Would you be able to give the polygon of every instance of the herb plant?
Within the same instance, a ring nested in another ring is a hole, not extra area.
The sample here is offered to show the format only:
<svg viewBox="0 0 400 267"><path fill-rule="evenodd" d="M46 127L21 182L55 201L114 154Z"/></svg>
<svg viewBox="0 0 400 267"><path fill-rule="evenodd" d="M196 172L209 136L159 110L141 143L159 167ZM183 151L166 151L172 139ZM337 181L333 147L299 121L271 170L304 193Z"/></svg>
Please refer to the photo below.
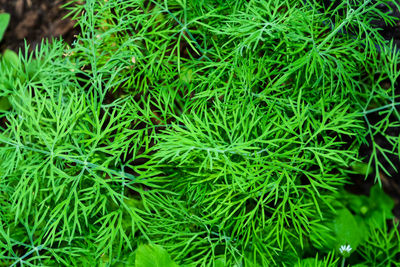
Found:
<svg viewBox="0 0 400 267"><path fill-rule="evenodd" d="M397 87L400 55L393 43L385 41L370 21L379 18L392 26L398 20L379 9L380 4L389 6L389 1L347 0L336 6L327 7L314 0L237 0L233 1L141 0L72 1L66 7L82 32L70 47L61 40L45 41L32 53L19 54L17 63L8 72L2 67L0 77L0 96L11 104L1 110L0 157L0 262L6 266L240 266L388 266L399 263L399 228L392 213L393 201L380 189L380 174L390 176L397 170L392 158L399 157L399 135L392 135L392 129L399 126L399 94ZM343 186L351 182L350 175L361 170L362 174L374 176L376 184L368 197L349 194ZM363 156L360 148L370 145L372 154ZM390 147L382 146L377 140L378 136L386 139ZM371 123L371 116L379 116L379 123Z"/></svg>

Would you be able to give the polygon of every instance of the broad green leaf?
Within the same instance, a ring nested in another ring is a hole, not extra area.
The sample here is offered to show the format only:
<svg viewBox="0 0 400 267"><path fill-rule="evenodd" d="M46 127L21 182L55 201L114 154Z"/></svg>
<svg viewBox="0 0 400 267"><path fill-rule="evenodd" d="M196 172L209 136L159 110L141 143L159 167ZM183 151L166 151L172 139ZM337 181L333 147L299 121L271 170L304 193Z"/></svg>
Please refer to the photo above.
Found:
<svg viewBox="0 0 400 267"><path fill-rule="evenodd" d="M5 32L8 26L10 19L10 15L7 13L3 13L1 14L0 15L0 41L2 40Z"/></svg>
<svg viewBox="0 0 400 267"><path fill-rule="evenodd" d="M363 175L369 175L373 173L373 168L366 163L362 162L354 162L351 166L352 169L357 173Z"/></svg>
<svg viewBox="0 0 400 267"><path fill-rule="evenodd" d="M367 224L371 224L381 228L383 223L386 219L390 219L394 217L392 210L394 207L394 202L392 198L385 194L378 184L375 184L371 189L369 197L362 195L354 195L344 191L343 195L348 207L356 214L362 218Z"/></svg>
<svg viewBox="0 0 400 267"><path fill-rule="evenodd" d="M217 258L219 259L215 260L214 265L214 267L224 267L226 266L225 259L221 258Z"/></svg>
<svg viewBox="0 0 400 267"><path fill-rule="evenodd" d="M369 230L366 223L364 218L358 215L355 215L354 217L357 223L358 227L360 231L364 237L365 240L369 234Z"/></svg>
<svg viewBox="0 0 400 267"><path fill-rule="evenodd" d="M342 192L342 196L345 202L347 207L356 214L362 215L362 216L366 214L369 210L370 209L369 204L369 199L367 196L363 195L358 195L352 194L346 191Z"/></svg>
<svg viewBox="0 0 400 267"><path fill-rule="evenodd" d="M135 266L138 267L178 267L179 265L174 262L171 258L167 251L160 246L151 244L147 244L145 245L141 245L137 248L136 253Z"/></svg>
<svg viewBox="0 0 400 267"><path fill-rule="evenodd" d="M352 249L352 253L365 238L364 233L360 228L357 221L353 215L349 210L344 208L338 211L336 217L334 221L334 229L336 236L336 249L339 249L340 246L349 245Z"/></svg>
<svg viewBox="0 0 400 267"><path fill-rule="evenodd" d="M386 219L390 219L394 217L392 213L392 209L394 208L394 203L393 199L389 196L385 194L378 184L376 184L371 188L370 195L370 202L372 207L378 210L379 210Z"/></svg>
<svg viewBox="0 0 400 267"><path fill-rule="evenodd" d="M3 54L2 59L4 64L9 67L15 67L19 65L19 60L18 56L14 51L7 49L6 49Z"/></svg>

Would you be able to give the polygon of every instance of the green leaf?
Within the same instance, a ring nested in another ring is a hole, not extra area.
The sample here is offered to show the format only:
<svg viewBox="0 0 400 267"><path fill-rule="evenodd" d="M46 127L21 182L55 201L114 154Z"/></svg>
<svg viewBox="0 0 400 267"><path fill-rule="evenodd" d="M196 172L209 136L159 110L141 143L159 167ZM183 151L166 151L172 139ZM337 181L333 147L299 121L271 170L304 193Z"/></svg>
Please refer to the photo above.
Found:
<svg viewBox="0 0 400 267"><path fill-rule="evenodd" d="M389 196L385 194L378 184L376 184L371 188L370 195L370 201L371 205L382 213L382 216L385 216L386 219L390 219L395 217L392 213L392 209L394 208L394 203L393 199Z"/></svg>
<svg viewBox="0 0 400 267"><path fill-rule="evenodd" d="M351 212L347 209L342 209L337 212L337 215L334 221L334 230L336 234L336 249L339 249L339 247L345 245L349 245L352 249L352 253L365 238L364 233L360 228L355 218Z"/></svg>
<svg viewBox="0 0 400 267"><path fill-rule="evenodd" d="M352 194L346 191L344 191L343 193L342 191L342 196L346 203L346 206L352 211L356 214L363 216L370 210L369 202L369 198L367 196L363 195L358 195Z"/></svg>
<svg viewBox="0 0 400 267"><path fill-rule="evenodd" d="M369 164L362 162L354 162L351 166L352 169L357 173L363 175L369 175L373 173L373 169Z"/></svg>
<svg viewBox="0 0 400 267"><path fill-rule="evenodd" d="M10 19L10 14L6 13L2 13L1 15L0 13L0 41L2 40L5 32L8 26Z"/></svg>
<svg viewBox="0 0 400 267"><path fill-rule="evenodd" d="M147 267L178 267L179 265L174 262L171 258L167 251L160 246L151 244L141 245L137 248L136 253L135 266L138 267L146 266Z"/></svg>
<svg viewBox="0 0 400 267"><path fill-rule="evenodd" d="M369 197L362 195L354 195L344 191L343 195L348 207L356 214L363 218L366 224L374 225L378 228L383 227L383 224L386 219L392 219L394 216L392 210L394 207L394 203L393 199L389 196L385 194L378 184L375 184L371 189Z"/></svg>
<svg viewBox="0 0 400 267"><path fill-rule="evenodd" d="M359 230L360 233L361 231L364 241L369 236L370 232L368 228L364 218L362 216L356 215L354 217L357 223Z"/></svg>
<svg viewBox="0 0 400 267"><path fill-rule="evenodd" d="M18 55L14 51L7 49L6 49L3 54L2 59L6 66L11 67L17 67L19 64L19 59Z"/></svg>
<svg viewBox="0 0 400 267"><path fill-rule="evenodd" d="M216 267L224 267L226 266L225 259L221 258L217 258L219 259L215 260L214 265Z"/></svg>

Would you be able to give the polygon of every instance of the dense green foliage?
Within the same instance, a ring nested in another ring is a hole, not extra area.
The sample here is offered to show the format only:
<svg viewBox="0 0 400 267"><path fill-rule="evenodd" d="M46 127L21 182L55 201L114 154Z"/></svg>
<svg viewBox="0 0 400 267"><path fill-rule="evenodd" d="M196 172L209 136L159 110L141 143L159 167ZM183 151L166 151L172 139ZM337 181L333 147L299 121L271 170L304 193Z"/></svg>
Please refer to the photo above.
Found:
<svg viewBox="0 0 400 267"><path fill-rule="evenodd" d="M33 53L20 54L18 61L7 67L1 65L0 96L10 102L1 112L0 157L0 261L3 265L56 266L230 266L335 266L345 262L359 266L391 266L399 261L399 228L392 220L393 202L379 187L381 173L389 176L395 167L391 162L393 155L399 156L399 136L391 135L391 129L400 126L399 97L396 87L400 54L371 25L372 20L382 18L390 25L396 20L377 7L390 1L348 0L333 9L328 9L311 0L198 0L150 0L87 0L71 2L68 6L82 32L71 47L56 39L52 44L45 42ZM356 196L344 191L344 185L351 182L349 175L355 172L374 175L376 183L369 196ZM372 146L370 155L362 158L359 147L366 144ZM384 137L392 147L385 147L375 140L376 136ZM380 114L379 123L370 123L371 114Z"/></svg>

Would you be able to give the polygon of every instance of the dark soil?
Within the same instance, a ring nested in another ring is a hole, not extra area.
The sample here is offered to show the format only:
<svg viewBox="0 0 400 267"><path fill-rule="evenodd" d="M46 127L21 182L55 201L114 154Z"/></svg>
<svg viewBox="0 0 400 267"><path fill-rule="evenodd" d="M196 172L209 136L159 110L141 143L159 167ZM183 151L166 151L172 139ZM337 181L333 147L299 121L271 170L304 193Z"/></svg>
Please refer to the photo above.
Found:
<svg viewBox="0 0 400 267"><path fill-rule="evenodd" d="M17 52L21 48L25 48L24 39L30 46L30 50L34 49L37 45L41 43L43 39L47 39L51 40L52 37L58 37L62 36L65 41L71 44L74 39L74 35L78 32L74 27L74 22L68 19L63 20L63 17L68 13L60 7L68 1L66 0L0 0L0 12L8 12L11 16L11 20L8 28L0 45L0 50L11 49Z"/></svg>

